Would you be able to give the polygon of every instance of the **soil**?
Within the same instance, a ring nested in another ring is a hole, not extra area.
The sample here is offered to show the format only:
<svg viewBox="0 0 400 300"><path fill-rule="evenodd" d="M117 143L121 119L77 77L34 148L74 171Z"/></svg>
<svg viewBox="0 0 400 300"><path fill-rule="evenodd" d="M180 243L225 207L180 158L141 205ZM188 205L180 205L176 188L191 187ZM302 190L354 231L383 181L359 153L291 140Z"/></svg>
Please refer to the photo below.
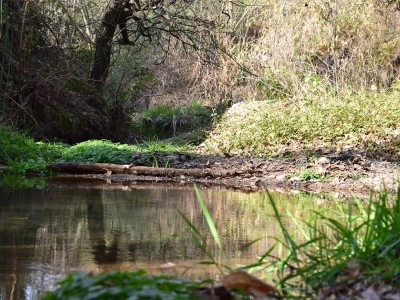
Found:
<svg viewBox="0 0 400 300"><path fill-rule="evenodd" d="M346 150L338 152L328 149L311 156L300 156L293 158L270 159L258 158L247 158L211 155L200 155L177 153L167 155L157 152L153 153L158 166L179 169L205 169L234 171L232 176L222 177L209 177L197 178L185 175L160 177L154 176L142 176L122 174L86 175L92 178L99 178L113 182L173 182L181 184L217 185L247 191L260 191L266 188L271 191L285 192L289 191L302 191L318 193L332 193L335 197L360 196L369 194L371 190L386 189L394 191L397 187L400 170L399 164L386 161L380 161L370 158L362 151ZM132 156L138 161L139 153Z"/></svg>

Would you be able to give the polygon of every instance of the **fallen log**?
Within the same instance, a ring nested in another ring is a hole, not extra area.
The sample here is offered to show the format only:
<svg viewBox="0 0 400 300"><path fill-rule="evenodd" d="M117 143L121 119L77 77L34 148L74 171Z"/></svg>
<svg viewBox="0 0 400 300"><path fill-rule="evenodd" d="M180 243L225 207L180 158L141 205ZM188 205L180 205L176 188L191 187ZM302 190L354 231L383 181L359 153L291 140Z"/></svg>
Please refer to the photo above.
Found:
<svg viewBox="0 0 400 300"><path fill-rule="evenodd" d="M229 177L240 174L247 173L257 173L260 171L252 170L224 170L202 169L186 169L164 168L157 168L142 166L137 166L125 164L124 165L103 163L92 163L70 162L64 162L60 163L54 163L49 166L49 169L56 172L63 172L75 174L83 174L104 173L108 175L115 174L123 174L146 175L170 177L183 176L188 176L204 178L205 177Z"/></svg>

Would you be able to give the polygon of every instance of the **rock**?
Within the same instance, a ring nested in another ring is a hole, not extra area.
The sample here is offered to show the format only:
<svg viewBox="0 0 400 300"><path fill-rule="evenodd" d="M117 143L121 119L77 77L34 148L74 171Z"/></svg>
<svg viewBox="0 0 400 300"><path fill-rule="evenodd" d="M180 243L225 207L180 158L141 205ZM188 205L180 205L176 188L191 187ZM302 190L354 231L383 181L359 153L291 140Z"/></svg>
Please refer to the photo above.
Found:
<svg viewBox="0 0 400 300"><path fill-rule="evenodd" d="M275 178L277 179L275 180L282 181L286 180L286 175L284 174L280 174L282 175L277 175Z"/></svg>
<svg viewBox="0 0 400 300"><path fill-rule="evenodd" d="M327 157L321 157L317 159L315 163L319 165L328 164L332 161Z"/></svg>

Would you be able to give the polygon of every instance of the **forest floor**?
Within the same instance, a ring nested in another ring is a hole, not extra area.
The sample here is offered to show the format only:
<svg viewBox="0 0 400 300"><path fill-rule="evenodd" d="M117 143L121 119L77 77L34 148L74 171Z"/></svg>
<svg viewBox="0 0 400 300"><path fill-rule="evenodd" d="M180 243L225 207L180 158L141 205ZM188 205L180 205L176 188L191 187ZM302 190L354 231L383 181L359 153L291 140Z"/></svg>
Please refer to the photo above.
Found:
<svg viewBox="0 0 400 300"><path fill-rule="evenodd" d="M353 195L359 196L369 194L371 190L382 189L395 190L397 186L400 172L400 166L392 162L374 160L361 151L345 150L338 152L333 149L319 150L318 156L298 156L294 158L281 158L277 159L251 158L191 154L184 153L164 154L158 152L154 153L157 163L156 167L162 166L168 172L164 175L138 174L112 174L78 175L93 178L103 179L109 182L140 182L192 184L207 185L218 185L230 188L248 191L262 190L266 188L271 191L283 192L288 191L302 191L318 193L331 193L336 197L345 197ZM173 172L177 170L201 170L204 172L199 176L193 176L189 174L179 175ZM227 172L222 176L218 176L218 171ZM207 175L212 172L217 173L212 176ZM136 158L139 154L133 154Z"/></svg>

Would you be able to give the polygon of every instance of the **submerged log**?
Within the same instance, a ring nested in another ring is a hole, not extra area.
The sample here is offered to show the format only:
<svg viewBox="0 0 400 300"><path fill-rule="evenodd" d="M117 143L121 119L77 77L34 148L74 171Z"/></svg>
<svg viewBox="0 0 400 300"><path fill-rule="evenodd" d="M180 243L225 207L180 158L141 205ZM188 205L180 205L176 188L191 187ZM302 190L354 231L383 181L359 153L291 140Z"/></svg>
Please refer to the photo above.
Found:
<svg viewBox="0 0 400 300"><path fill-rule="evenodd" d="M202 169L186 169L164 168L157 168L142 166L137 166L125 164L124 165L103 163L90 163L68 162L64 162L62 163L54 163L50 165L49 169L53 171L70 173L75 174L83 174L104 173L108 175L115 174L124 174L145 175L162 176L166 177L187 176L198 177L202 178L207 177L229 177L240 174L247 173L254 173L259 172L254 170L224 170Z"/></svg>

